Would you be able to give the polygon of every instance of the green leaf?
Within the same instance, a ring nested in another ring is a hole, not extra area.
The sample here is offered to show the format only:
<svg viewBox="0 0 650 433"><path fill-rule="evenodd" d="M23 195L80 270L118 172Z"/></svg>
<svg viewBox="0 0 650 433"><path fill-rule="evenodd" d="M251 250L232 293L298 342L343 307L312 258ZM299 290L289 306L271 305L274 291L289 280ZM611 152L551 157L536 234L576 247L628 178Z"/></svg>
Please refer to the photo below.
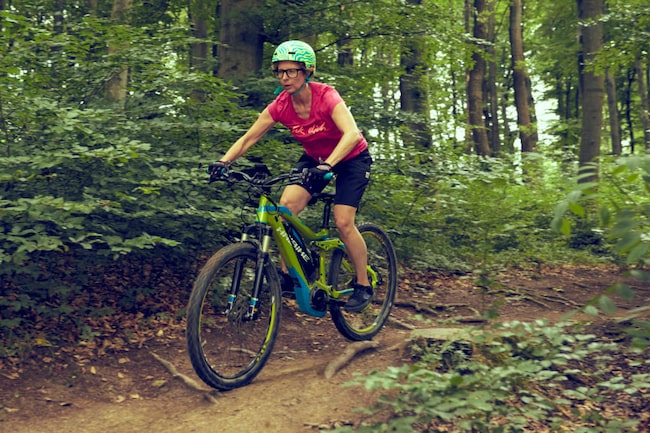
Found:
<svg viewBox="0 0 650 433"><path fill-rule="evenodd" d="M490 402L491 398L490 394L485 391L478 391L472 393L467 399L468 403L472 406L482 411L489 412L493 410L493 406Z"/></svg>
<svg viewBox="0 0 650 433"><path fill-rule="evenodd" d="M451 386L457 387L463 384L464 380L463 376L459 375L455 375L451 377L450 382Z"/></svg>
<svg viewBox="0 0 650 433"><path fill-rule="evenodd" d="M641 241L641 234L636 231L629 231L623 235L616 245L616 249L621 252L625 252L632 249L635 246Z"/></svg>
<svg viewBox="0 0 650 433"><path fill-rule="evenodd" d="M584 217L585 215L585 210L583 206L577 203L569 203L569 210L576 215L580 217Z"/></svg>
<svg viewBox="0 0 650 433"><path fill-rule="evenodd" d="M620 297L624 300L628 301L632 301L635 297L635 293L633 289L629 285L622 283L617 283L610 287L607 291L608 293L612 293Z"/></svg>
<svg viewBox="0 0 650 433"><path fill-rule="evenodd" d="M598 305L603 312L607 314L611 315L615 313L617 308L615 304L612 299L607 296L603 295L601 295L598 300Z"/></svg>
<svg viewBox="0 0 650 433"><path fill-rule="evenodd" d="M646 282L650 283L650 272L637 269L635 269L630 271L630 275L636 279L642 282Z"/></svg>
<svg viewBox="0 0 650 433"><path fill-rule="evenodd" d="M640 242L633 247L628 254L626 260L627 264L631 264L639 262L643 258L647 256L650 248L650 244L646 242Z"/></svg>
<svg viewBox="0 0 650 433"><path fill-rule="evenodd" d="M592 305L588 305L584 308L584 312L589 315L592 316L597 317L599 314L599 309Z"/></svg>
<svg viewBox="0 0 650 433"><path fill-rule="evenodd" d="M602 205L599 209L599 218L601 222L602 225L607 226L608 226L611 220L611 214L610 210L606 207Z"/></svg>

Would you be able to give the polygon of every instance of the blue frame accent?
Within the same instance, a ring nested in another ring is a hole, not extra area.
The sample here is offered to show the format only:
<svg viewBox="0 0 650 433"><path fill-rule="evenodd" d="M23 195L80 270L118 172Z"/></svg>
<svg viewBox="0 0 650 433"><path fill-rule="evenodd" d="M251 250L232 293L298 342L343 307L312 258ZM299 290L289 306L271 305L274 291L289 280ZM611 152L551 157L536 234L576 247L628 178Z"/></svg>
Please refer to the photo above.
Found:
<svg viewBox="0 0 650 433"><path fill-rule="evenodd" d="M296 295L296 300L300 311L309 315L320 318L325 316L326 311L320 311L316 310L311 307L310 296L311 291L304 280L299 276L294 268L288 268L289 274L290 276L298 281L300 285L299 287L294 287L294 291Z"/></svg>
<svg viewBox="0 0 650 433"><path fill-rule="evenodd" d="M319 241L328 239L329 235L328 231L315 233L301 221L285 206L277 206L273 204L263 204L258 206L256 222L259 223L273 226L273 236L279 236L275 232L280 217L284 217L285 221L288 221L292 228L304 236L307 242ZM310 300L311 290L307 282L297 269L289 263L286 263L289 274L294 280L298 281L298 285L293 287L299 311L314 317L324 317L327 311L319 311L312 308ZM274 218L269 218L270 214L275 214ZM270 223L273 219L276 223ZM276 237L276 244L279 242ZM284 230L284 226L279 229Z"/></svg>

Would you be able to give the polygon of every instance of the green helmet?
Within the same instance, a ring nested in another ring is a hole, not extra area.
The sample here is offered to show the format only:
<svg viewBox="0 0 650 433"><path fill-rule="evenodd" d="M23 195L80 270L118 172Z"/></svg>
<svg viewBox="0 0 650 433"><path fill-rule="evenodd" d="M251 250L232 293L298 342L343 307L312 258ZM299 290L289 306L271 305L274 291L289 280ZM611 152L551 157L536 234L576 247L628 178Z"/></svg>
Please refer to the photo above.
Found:
<svg viewBox="0 0 650 433"><path fill-rule="evenodd" d="M316 67L316 56L314 51L310 45L304 42L296 40L291 40L281 43L275 50L272 59L272 63L283 61L291 61L304 63L305 67L308 69Z"/></svg>

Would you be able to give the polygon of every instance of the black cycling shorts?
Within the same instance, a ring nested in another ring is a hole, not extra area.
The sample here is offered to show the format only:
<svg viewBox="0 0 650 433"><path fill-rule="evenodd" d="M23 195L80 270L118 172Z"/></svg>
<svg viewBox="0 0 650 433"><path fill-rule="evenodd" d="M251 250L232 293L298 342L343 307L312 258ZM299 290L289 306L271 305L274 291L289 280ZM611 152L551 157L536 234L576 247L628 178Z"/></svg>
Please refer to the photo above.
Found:
<svg viewBox="0 0 650 433"><path fill-rule="evenodd" d="M340 162L331 169L336 175L336 181L335 204L347 205L358 208L363 195L370 179L371 165L373 161L369 152L367 149L357 156L349 160ZM305 183L300 185L312 195L320 192L329 184L329 180L311 179ZM317 166L320 162L315 160L306 154L303 154L296 164L296 169L301 170Z"/></svg>

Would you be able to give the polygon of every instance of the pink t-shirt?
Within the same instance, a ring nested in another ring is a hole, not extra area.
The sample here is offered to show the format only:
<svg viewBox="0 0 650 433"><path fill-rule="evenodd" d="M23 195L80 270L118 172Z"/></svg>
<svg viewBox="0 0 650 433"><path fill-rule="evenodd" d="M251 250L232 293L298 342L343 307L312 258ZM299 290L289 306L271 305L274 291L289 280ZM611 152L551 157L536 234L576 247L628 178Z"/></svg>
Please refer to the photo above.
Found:
<svg viewBox="0 0 650 433"><path fill-rule="evenodd" d="M338 128L332 118L333 109L343 100L334 87L322 83L310 82L309 86L312 93L312 99L309 118L304 120L298 116L293 106L290 94L285 91L281 92L278 96L267 108L274 121L281 123L289 129L291 133L302 145L307 155L317 160L325 160L332 152L339 142L343 134ZM348 160L358 155L368 147L367 142L360 132L360 139L354 148L343 160Z"/></svg>

